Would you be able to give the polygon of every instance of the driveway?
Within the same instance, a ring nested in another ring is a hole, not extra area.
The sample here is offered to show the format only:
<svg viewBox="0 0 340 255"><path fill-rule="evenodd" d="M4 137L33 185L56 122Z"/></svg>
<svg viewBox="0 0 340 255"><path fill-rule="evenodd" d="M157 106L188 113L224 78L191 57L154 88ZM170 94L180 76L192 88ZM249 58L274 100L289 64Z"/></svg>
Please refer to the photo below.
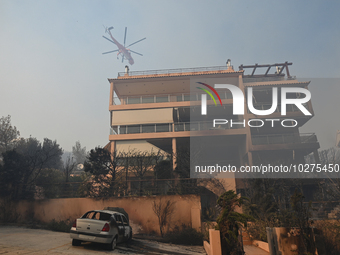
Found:
<svg viewBox="0 0 340 255"><path fill-rule="evenodd" d="M153 241L134 239L129 243L118 244L117 248L113 251L108 251L102 248L100 244L84 243L81 246L73 247L68 233L64 233L38 229L31 229L19 227L4 226L0 226L0 254L35 254L39 255L46 254L122 254L144 254L151 255L162 254L185 255L206 254L204 251L203 246L186 246L161 243Z"/></svg>

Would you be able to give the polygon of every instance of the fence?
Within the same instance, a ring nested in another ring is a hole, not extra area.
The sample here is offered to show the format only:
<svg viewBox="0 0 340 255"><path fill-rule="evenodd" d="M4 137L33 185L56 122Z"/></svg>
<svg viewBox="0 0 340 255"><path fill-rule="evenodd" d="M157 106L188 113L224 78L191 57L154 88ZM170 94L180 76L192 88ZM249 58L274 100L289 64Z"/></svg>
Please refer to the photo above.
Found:
<svg viewBox="0 0 340 255"><path fill-rule="evenodd" d="M34 186L34 199L63 198L90 197L123 197L140 196L163 195L180 195L199 194L202 189L198 184L198 179L189 178L187 179L148 179L134 180L106 181L100 183L92 181L84 182L49 183L46 183L42 186Z"/></svg>

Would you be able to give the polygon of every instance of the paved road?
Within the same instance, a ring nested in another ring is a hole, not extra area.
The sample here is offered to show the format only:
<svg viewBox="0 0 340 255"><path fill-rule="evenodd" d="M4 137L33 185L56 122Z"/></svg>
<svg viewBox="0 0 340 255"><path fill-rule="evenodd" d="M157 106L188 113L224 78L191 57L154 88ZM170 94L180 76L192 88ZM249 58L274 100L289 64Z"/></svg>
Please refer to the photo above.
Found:
<svg viewBox="0 0 340 255"><path fill-rule="evenodd" d="M166 244L153 241L133 239L130 244L119 244L114 251L106 251L100 244L85 243L82 245L77 247L73 247L68 233L63 233L37 229L31 229L18 227L0 226L0 254L35 254L39 255L46 254L125 254L134 254L153 255L162 254L185 255L205 254L204 250L202 246L187 246Z"/></svg>

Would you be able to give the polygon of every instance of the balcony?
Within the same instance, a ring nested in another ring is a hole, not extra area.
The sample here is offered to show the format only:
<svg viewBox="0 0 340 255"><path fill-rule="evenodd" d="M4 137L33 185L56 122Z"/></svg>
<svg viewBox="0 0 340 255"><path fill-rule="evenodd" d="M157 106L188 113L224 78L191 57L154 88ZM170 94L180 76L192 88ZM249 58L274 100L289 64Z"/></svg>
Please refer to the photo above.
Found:
<svg viewBox="0 0 340 255"><path fill-rule="evenodd" d="M157 70L138 71L126 72L119 72L118 74L118 78L127 78L133 76L164 76L181 75L199 73L208 73L229 72L234 72L233 67L233 66L216 66L212 67L208 67L186 68L169 69Z"/></svg>
<svg viewBox="0 0 340 255"><path fill-rule="evenodd" d="M116 105L146 104L151 103L157 103L176 102L197 101L201 101L201 94L199 93L195 93L187 94L184 93L180 94L169 94L155 95L151 95L124 97L119 98L114 96L113 100L113 104ZM221 99L232 99L232 94L228 91L218 91L219 95Z"/></svg>
<svg viewBox="0 0 340 255"><path fill-rule="evenodd" d="M235 125L231 127L229 123L227 124L221 125L217 127L213 127L213 121L206 121L204 122L188 122L170 123L148 124L132 125L128 125L112 126L110 130L110 135L130 134L145 133L149 133L172 132L195 131L214 130L221 130L236 129L245 128L241 125ZM238 119L234 121L239 121Z"/></svg>
<svg viewBox="0 0 340 255"><path fill-rule="evenodd" d="M265 103L261 104L254 104L254 108L258 110L267 110L271 108L272 104L270 103ZM287 104L289 105L286 105L286 111L289 112L301 112L299 108L295 105L291 104ZM275 113L281 113L281 105L278 105L274 112ZM301 104L307 109L309 109L309 108L307 103L303 103L305 104ZM248 113L251 113L249 109L248 108Z"/></svg>
<svg viewBox="0 0 340 255"><path fill-rule="evenodd" d="M316 135L313 133L303 133L299 134L283 134L263 135L256 135L252 136L252 144L255 145L264 145L283 144L307 144L314 143L314 144L318 142L317 139Z"/></svg>

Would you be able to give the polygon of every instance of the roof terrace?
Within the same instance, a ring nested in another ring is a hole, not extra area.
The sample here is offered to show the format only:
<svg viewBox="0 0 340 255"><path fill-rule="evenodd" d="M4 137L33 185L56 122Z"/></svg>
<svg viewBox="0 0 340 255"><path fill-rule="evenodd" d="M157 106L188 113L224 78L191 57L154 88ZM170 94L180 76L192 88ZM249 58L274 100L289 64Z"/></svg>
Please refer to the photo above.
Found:
<svg viewBox="0 0 340 255"><path fill-rule="evenodd" d="M119 72L118 75L117 79L121 79L154 77L178 76L182 76L185 75L185 76L205 74L231 73L244 72L242 71L234 71L233 66L229 65L230 66L220 66L206 67L186 68L168 69L154 70L138 71L134 71L130 72L128 68L129 67L126 67L125 72Z"/></svg>

